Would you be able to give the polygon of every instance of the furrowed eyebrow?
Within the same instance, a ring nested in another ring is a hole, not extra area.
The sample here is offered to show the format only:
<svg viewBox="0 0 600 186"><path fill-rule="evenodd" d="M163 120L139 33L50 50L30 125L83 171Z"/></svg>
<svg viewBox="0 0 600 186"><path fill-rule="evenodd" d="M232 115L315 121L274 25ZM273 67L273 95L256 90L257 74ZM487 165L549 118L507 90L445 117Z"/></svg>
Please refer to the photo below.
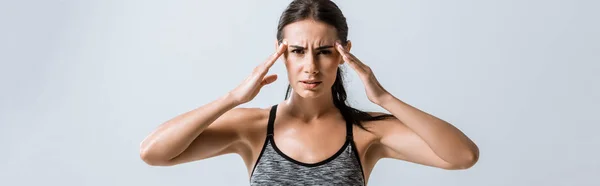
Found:
<svg viewBox="0 0 600 186"><path fill-rule="evenodd" d="M330 48L334 48L332 47L334 46L328 45L324 46L321 46L315 49L316 50L321 50Z"/></svg>
<svg viewBox="0 0 600 186"><path fill-rule="evenodd" d="M324 46L321 46L315 49L316 50L321 50L330 48L334 48L332 47L334 46L328 45ZM306 48L301 46L295 45L290 45L290 47L297 49L303 50Z"/></svg>
<svg viewBox="0 0 600 186"><path fill-rule="evenodd" d="M290 45L291 48L299 49L303 50L306 48L301 46L295 45Z"/></svg>

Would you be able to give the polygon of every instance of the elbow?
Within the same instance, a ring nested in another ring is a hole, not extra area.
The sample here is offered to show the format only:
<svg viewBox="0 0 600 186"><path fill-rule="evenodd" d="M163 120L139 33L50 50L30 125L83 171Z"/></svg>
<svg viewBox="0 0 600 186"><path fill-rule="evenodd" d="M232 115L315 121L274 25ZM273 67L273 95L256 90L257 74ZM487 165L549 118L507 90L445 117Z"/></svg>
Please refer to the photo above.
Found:
<svg viewBox="0 0 600 186"><path fill-rule="evenodd" d="M468 156L464 158L461 162L456 164L455 167L456 170L461 170L468 169L472 167L477 163L479 156L474 154L469 156Z"/></svg>
<svg viewBox="0 0 600 186"><path fill-rule="evenodd" d="M139 154L142 161L148 165L153 166L170 166L172 165L170 159L162 157L158 153L154 152L153 151L151 148L145 147L141 147L140 150Z"/></svg>
<svg viewBox="0 0 600 186"><path fill-rule="evenodd" d="M468 169L472 167L478 162L479 158L479 154L478 150L477 150L470 152L464 154L466 155L461 156L461 158L450 165L447 169L452 170L463 170Z"/></svg>
<svg viewBox="0 0 600 186"><path fill-rule="evenodd" d="M477 147L476 147L469 150L457 151L455 155L450 156L445 159L444 164L438 167L440 168L448 170L461 170L468 169L472 167L478 162L479 158L479 151Z"/></svg>

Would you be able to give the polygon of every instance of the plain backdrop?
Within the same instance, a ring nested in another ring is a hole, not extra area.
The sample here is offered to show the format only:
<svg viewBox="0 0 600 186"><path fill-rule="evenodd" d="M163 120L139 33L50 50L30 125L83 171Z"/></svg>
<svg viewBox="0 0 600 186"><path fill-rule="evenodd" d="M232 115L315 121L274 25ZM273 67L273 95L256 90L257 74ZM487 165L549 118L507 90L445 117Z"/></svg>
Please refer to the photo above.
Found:
<svg viewBox="0 0 600 186"><path fill-rule="evenodd" d="M235 87L275 50L274 42L278 17L290 1L260 0L211 1L189 0L165 1L117 0L77 1L73 0L24 0L20 1L1 1L0 7L0 185L71 185L75 186L136 185L152 186L169 185L248 185L248 176L241 157L231 154L171 167L154 167L144 164L139 157L139 143L161 123L177 115L212 101ZM404 185L425 186L442 185L471 186L595 186L600 185L600 137L598 133L600 121L600 47L599 0L495 0L487 1L465 0L343 1L336 1L347 18L353 53L372 68L383 86L401 100L452 123L476 142L481 152L479 162L469 170L449 171L390 159L380 160L370 178L370 185ZM264 88L254 100L240 107L267 107L283 100L287 83L285 67L278 61L269 72L280 75L275 83ZM368 101L361 81L349 66L345 66L350 104L366 111L386 111Z"/></svg>

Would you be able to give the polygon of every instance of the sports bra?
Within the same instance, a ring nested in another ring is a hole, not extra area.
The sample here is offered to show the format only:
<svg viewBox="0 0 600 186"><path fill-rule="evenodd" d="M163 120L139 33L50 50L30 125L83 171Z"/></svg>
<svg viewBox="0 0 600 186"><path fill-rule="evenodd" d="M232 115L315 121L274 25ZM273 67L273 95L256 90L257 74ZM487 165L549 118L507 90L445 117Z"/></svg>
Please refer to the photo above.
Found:
<svg viewBox="0 0 600 186"><path fill-rule="evenodd" d="M257 185L365 185L364 174L356 146L353 140L352 125L350 122L346 121L346 140L343 146L332 156L319 162L313 163L306 163L298 161L284 154L277 146L274 139L274 122L276 115L277 105L271 106L267 129L267 135L264 144L253 168L250 178L250 185L254 186Z"/></svg>

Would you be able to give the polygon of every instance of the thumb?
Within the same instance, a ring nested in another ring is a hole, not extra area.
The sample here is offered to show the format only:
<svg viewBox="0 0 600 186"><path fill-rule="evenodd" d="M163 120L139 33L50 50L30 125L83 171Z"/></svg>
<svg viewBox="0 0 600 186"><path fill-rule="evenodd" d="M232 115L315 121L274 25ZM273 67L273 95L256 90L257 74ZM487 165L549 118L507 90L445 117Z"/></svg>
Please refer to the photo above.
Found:
<svg viewBox="0 0 600 186"><path fill-rule="evenodd" d="M261 87L262 86L269 84L273 82L277 79L277 75L275 74L271 74L273 75L269 75L265 77L264 77L261 83Z"/></svg>

